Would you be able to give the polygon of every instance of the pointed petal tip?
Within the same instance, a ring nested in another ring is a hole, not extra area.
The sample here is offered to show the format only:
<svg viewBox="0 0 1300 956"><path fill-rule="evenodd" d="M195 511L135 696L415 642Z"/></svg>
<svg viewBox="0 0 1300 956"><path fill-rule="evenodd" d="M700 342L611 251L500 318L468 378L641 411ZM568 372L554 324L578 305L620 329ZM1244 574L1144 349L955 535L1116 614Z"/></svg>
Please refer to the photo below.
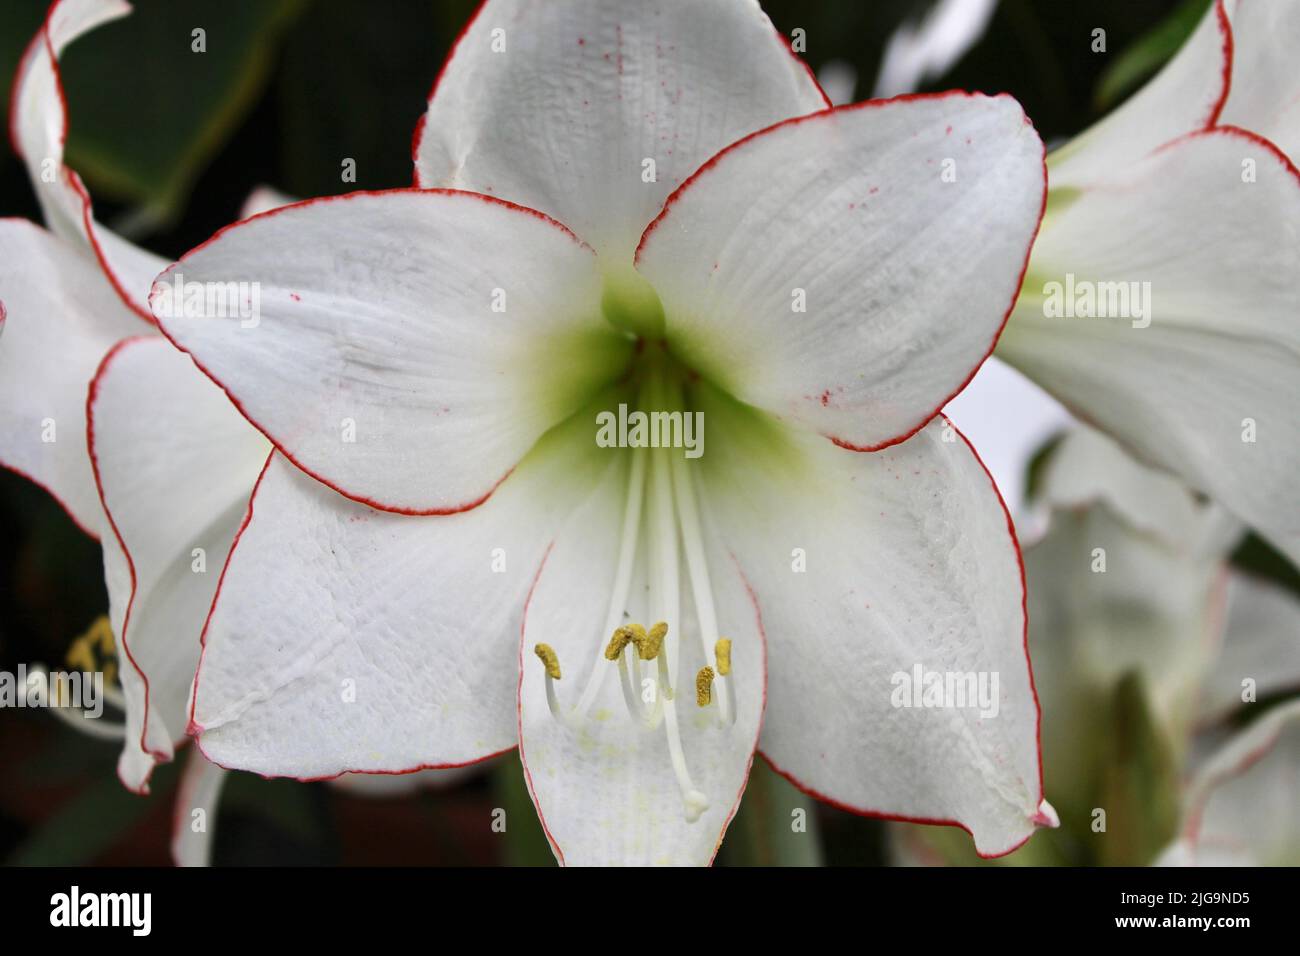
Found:
<svg viewBox="0 0 1300 956"><path fill-rule="evenodd" d="M1031 818L1031 822L1037 827L1055 828L1059 827L1060 823L1059 815L1049 802L1044 799L1040 803L1036 812Z"/></svg>

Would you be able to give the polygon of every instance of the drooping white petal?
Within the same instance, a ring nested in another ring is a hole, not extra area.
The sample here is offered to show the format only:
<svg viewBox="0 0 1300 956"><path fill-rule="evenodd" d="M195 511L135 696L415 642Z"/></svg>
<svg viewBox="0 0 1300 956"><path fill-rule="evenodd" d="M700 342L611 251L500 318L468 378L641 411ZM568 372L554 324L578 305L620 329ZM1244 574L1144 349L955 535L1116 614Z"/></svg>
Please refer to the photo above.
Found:
<svg viewBox="0 0 1300 956"><path fill-rule="evenodd" d="M1223 719L1248 703L1282 693L1300 689L1300 600L1285 588L1267 581L1235 573L1230 579L1227 598L1227 615L1222 649L1208 676L1201 701L1200 718L1204 722Z"/></svg>
<svg viewBox="0 0 1300 956"><path fill-rule="evenodd" d="M867 450L892 444L917 430L968 381L991 350L1014 300L1043 205L1042 143L1014 99L963 94L946 95L860 104L785 123L723 151L675 194L643 239L636 264L662 298L669 339L685 360L738 398L853 447Z"/></svg>
<svg viewBox="0 0 1300 956"><path fill-rule="evenodd" d="M156 761L171 759L175 743L183 739L188 720L188 698L199 656L201 632L227 555L245 513L252 490L270 452L269 442L240 416L223 392L196 369L190 359L159 337L128 339L109 354L95 379L90 398L88 432L97 480L111 529L102 539L114 634L123 657L119 671L127 703L127 735L118 773L129 789L144 790Z"/></svg>
<svg viewBox="0 0 1300 956"><path fill-rule="evenodd" d="M1195 131L1208 128L1217 121L1229 94L1230 79L1234 83L1243 66L1234 64L1233 40L1228 18L1220 0L1213 0L1195 31L1155 78L1118 108L1051 155L1049 162L1052 189L1077 188L1112 178L1117 171L1135 163L1168 142Z"/></svg>
<svg viewBox="0 0 1300 956"><path fill-rule="evenodd" d="M188 756L176 795L171 846L172 859L178 867L204 867L210 865L212 846L215 836L220 796L228 771L208 761L196 746Z"/></svg>
<svg viewBox="0 0 1300 956"><path fill-rule="evenodd" d="M903 443L872 455L851 452L801 430L745 425L736 408L701 391L711 446L703 458L704 511L720 545L733 554L755 593L769 643L767 709L760 748L773 765L809 792L859 813L960 825L973 833L977 849L988 856L1009 852L1052 817L1041 790L1037 733L1038 713L1025 646L1024 592L1016 542L992 482L965 440L940 419ZM963 692L924 702L933 681L944 687L950 680Z"/></svg>
<svg viewBox="0 0 1300 956"><path fill-rule="evenodd" d="M616 0L574 0L562 4L529 0L491 0L484 4L457 43L431 94L429 109L415 134L416 183L426 187L453 187L488 193L539 209L570 226L619 269L629 263L640 234L673 189L719 149L756 129L828 106L811 75L754 0L701 3L687 0L623 3Z"/></svg>
<svg viewBox="0 0 1300 956"><path fill-rule="evenodd" d="M86 448L85 420L87 388L102 357L118 339L147 329L113 295L94 261L52 234L23 219L0 220L0 298L5 316L0 344L0 463L47 488L85 532L98 537L103 517Z"/></svg>
<svg viewBox="0 0 1300 956"><path fill-rule="evenodd" d="M1295 223L1300 220L1300 173L1267 143L1237 131L1221 129L1190 136L1084 194L1048 219L1034 252L1024 293L998 346L998 355L1030 376L1082 418L1109 432L1139 459L1166 469L1219 502L1296 560L1300 551L1300 418L1300 325L1294 320L1300 295L1300 247L1295 240ZM1092 293L1096 317L1047 317L1068 307L1083 313Z"/></svg>
<svg viewBox="0 0 1300 956"><path fill-rule="evenodd" d="M667 618L671 628L664 648L675 696L659 727L648 729L629 713L616 664L602 656L611 635L604 632L618 563L619 527L626 498L626 469L619 469L624 481L608 484L582 507L555 539L528 600L520 649L519 711L521 755L529 788L557 858L566 865L706 865L713 860L748 778L764 707L765 655L762 623L735 560L714 542L707 555L717 622L731 642L732 665L726 692L737 709L734 722L720 718L718 702L698 707L695 678L705 663L694 603L684 579L675 599L654 582L662 568L653 549L638 560L620 621L650 624ZM556 698L566 713L577 706L595 669L602 682L589 711L564 722L549 710L543 666L533 654L536 644L547 643L557 652L563 677L555 683ZM680 730L681 758L691 785L708 803L696 820L687 820L687 794L674 769L669 733ZM664 691L646 684L656 676L657 661L631 677L638 704Z"/></svg>
<svg viewBox="0 0 1300 956"><path fill-rule="evenodd" d="M131 5L123 0L54 0L40 31L29 45L20 64L12 96L10 135L16 152L24 159L47 225L57 235L92 252L98 259L112 287L125 304L148 322L150 318L146 302L152 278L166 265L166 261L132 245L95 222L90 197L77 173L63 164L68 118L57 61L68 44L96 27L131 13Z"/></svg>
<svg viewBox="0 0 1300 956"><path fill-rule="evenodd" d="M1157 865L1300 865L1300 699L1272 709L1229 740L1198 769L1189 786L1180 838L1158 860Z"/></svg>
<svg viewBox="0 0 1300 956"><path fill-rule="evenodd" d="M1219 119L1221 124L1243 127L1269 139L1295 161L1300 160L1300 72L1295 69L1295 49L1300 40L1300 4L1262 0L1225 0L1234 42L1234 60L1230 93Z"/></svg>
<svg viewBox="0 0 1300 956"><path fill-rule="evenodd" d="M1213 503L1198 502L1194 493L1166 475L1131 461L1108 438L1083 427L1068 434L1053 451L1042 475L1042 497L1054 508L1046 536L1025 552L1031 648L1043 711L1042 731L1046 776L1061 812L1081 820L1091 813L1103 768L1099 766L1097 708L1111 708L1121 680L1136 674L1162 734L1180 753L1194 723L1199 691L1219 649L1223 617L1224 561L1240 528Z"/></svg>
<svg viewBox="0 0 1300 956"><path fill-rule="evenodd" d="M396 190L305 202L237 223L184 257L159 278L150 301L165 332L231 394L242 410L299 467L348 496L386 510L425 514L454 512L480 503L546 430L585 402L598 387L622 374L632 344L600 315L600 280L592 252L563 227L530 210L474 194ZM191 308L191 290L209 294L209 303Z"/></svg>
<svg viewBox="0 0 1300 956"><path fill-rule="evenodd" d="M228 767L313 779L351 771L401 771L468 764L516 745L517 653L524 599L555 529L604 477L592 438L592 419L579 416L545 439L482 506L451 516L406 516L377 511L333 493L277 455L268 466L252 502L251 516L230 556L206 631L192 709L193 727L208 758Z"/></svg>

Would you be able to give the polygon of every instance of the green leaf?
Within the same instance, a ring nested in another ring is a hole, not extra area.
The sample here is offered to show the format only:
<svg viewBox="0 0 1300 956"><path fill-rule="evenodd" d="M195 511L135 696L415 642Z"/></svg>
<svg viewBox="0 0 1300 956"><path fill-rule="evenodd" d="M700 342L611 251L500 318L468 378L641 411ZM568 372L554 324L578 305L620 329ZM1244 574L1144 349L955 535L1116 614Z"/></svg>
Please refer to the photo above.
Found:
<svg viewBox="0 0 1300 956"><path fill-rule="evenodd" d="M142 797L130 792L112 775L100 778L66 803L18 846L6 861L6 865L27 866L78 866L90 864L100 854L113 845L159 801L170 801L177 775L177 764L161 764L152 775L150 796Z"/></svg>
<svg viewBox="0 0 1300 956"><path fill-rule="evenodd" d="M303 0L226 0L218 6L198 0L136 0L134 13L97 29L70 45L61 62L70 115L67 162L84 176L96 196L143 206L149 219L160 224L176 217L201 171L242 120L263 89L280 35L303 5ZM197 31L202 30L203 52L198 51Z"/></svg>
<svg viewBox="0 0 1300 956"><path fill-rule="evenodd" d="M1095 93L1095 101L1098 111L1104 111L1116 105L1156 72L1173 56L1195 29L1208 8L1212 0L1185 0L1178 8L1157 26L1143 35L1119 55L1101 75Z"/></svg>
<svg viewBox="0 0 1300 956"><path fill-rule="evenodd" d="M811 867L823 865L815 799L806 795L774 771L762 759L755 759L741 805L729 828L723 845L722 861L731 866L786 866Z"/></svg>
<svg viewBox="0 0 1300 956"><path fill-rule="evenodd" d="M1121 680L1111 698L1109 712L1103 716L1109 725L1103 739L1100 771L1099 808L1106 810L1106 831L1098 834L1098 860L1104 865L1147 866L1175 835L1179 814L1178 764L1172 742L1152 711L1141 675L1131 672Z"/></svg>

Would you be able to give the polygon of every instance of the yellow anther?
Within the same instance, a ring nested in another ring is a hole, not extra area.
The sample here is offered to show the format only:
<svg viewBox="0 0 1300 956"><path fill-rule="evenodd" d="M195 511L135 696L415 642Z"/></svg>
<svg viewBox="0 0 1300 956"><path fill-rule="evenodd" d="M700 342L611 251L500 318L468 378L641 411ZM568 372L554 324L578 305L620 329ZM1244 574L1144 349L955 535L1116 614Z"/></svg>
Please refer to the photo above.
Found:
<svg viewBox="0 0 1300 956"><path fill-rule="evenodd" d="M650 630L638 645L640 658L647 661L656 659L661 651L668 629L668 625L661 621L652 626Z"/></svg>
<svg viewBox="0 0 1300 956"><path fill-rule="evenodd" d="M722 676L729 675L731 668L731 641L726 638L719 638L715 645L715 655L717 666L717 673Z"/></svg>
<svg viewBox="0 0 1300 956"><path fill-rule="evenodd" d="M709 706L712 698L711 685L715 675L711 666L704 666L698 673L696 679L697 705L701 707Z"/></svg>
<svg viewBox="0 0 1300 956"><path fill-rule="evenodd" d="M617 661L627 644L636 639L632 626L625 626L616 629L613 633L605 651L605 658L610 661Z"/></svg>
<svg viewBox="0 0 1300 956"><path fill-rule="evenodd" d="M551 646L540 642L535 647L535 654L544 663L546 674L551 678L558 681L561 677L561 672L557 654Z"/></svg>
<svg viewBox="0 0 1300 956"><path fill-rule="evenodd" d="M107 615L100 615L87 630L72 642L65 656L65 661L68 666L85 672L101 671L109 684L116 682L116 663L115 644L111 624Z"/></svg>

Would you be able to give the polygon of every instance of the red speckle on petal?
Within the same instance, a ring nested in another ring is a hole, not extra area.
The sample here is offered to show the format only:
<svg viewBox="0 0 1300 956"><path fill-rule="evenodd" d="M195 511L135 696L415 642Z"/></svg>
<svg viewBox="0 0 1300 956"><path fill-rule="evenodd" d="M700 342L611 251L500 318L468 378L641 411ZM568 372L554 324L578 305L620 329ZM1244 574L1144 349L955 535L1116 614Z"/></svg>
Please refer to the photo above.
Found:
<svg viewBox="0 0 1300 956"><path fill-rule="evenodd" d="M953 131L953 127L949 124L946 128L946 135L950 135Z"/></svg>
<svg viewBox="0 0 1300 956"><path fill-rule="evenodd" d="M290 293L290 297L293 301L297 302L301 301L300 295L296 293Z"/></svg>
<svg viewBox="0 0 1300 956"><path fill-rule="evenodd" d="M869 193L871 195L876 195L879 191L879 186L874 186L870 188Z"/></svg>
<svg viewBox="0 0 1300 956"><path fill-rule="evenodd" d="M829 406L830 396L831 394L829 389L824 391L820 396L820 401L823 407Z"/></svg>
<svg viewBox="0 0 1300 956"><path fill-rule="evenodd" d="M585 46L586 41L584 37L579 37L577 41L579 46Z"/></svg>

